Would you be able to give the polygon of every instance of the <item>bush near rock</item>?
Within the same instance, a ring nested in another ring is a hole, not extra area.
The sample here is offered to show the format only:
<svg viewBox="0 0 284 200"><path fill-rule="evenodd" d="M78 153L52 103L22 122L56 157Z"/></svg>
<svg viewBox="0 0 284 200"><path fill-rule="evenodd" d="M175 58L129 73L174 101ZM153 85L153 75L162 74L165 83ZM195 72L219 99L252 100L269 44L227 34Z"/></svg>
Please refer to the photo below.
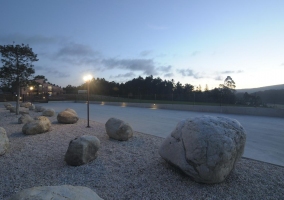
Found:
<svg viewBox="0 0 284 200"><path fill-rule="evenodd" d="M127 140L131 137L133 136L133 131L131 126L127 123L126 123L122 120L115 118L111 118L106 122L105 126L107 135L111 138L114 139L122 141L126 141Z"/></svg>
<svg viewBox="0 0 284 200"><path fill-rule="evenodd" d="M9 147L9 140L7 136L6 130L4 128L0 127L0 156L5 154L7 151Z"/></svg>
<svg viewBox="0 0 284 200"><path fill-rule="evenodd" d="M59 123L68 124L72 124L76 123L79 119L79 118L75 110L68 108L67 109L61 112L57 115L57 120Z"/></svg>
<svg viewBox="0 0 284 200"><path fill-rule="evenodd" d="M42 113L43 116L51 117L55 115L55 111L52 109L45 109Z"/></svg>
<svg viewBox="0 0 284 200"><path fill-rule="evenodd" d="M36 117L33 121L27 123L22 127L22 131L24 134L31 135L38 134L42 133L47 132L51 129L51 123L49 119L47 117L43 116L38 116L40 117Z"/></svg>
<svg viewBox="0 0 284 200"><path fill-rule="evenodd" d="M160 156L168 162L179 168L185 173L194 179L195 181L205 183L218 183L224 181L231 171L235 166L236 162L240 159L243 154L246 140L246 135L245 131L239 122L233 119L222 117L203 116L201 117L192 118L179 122L175 130L164 141L159 150Z"/></svg>
<svg viewBox="0 0 284 200"><path fill-rule="evenodd" d="M22 115L18 120L19 125L20 124L24 124L30 122L34 120L30 115L26 114Z"/></svg>
<svg viewBox="0 0 284 200"><path fill-rule="evenodd" d="M61 186L48 186L36 187L25 189L19 192L12 196L9 200L52 200L50 199L59 200L104 200L98 196L94 191L89 188L81 186L63 185Z"/></svg>
<svg viewBox="0 0 284 200"><path fill-rule="evenodd" d="M67 152L66 152L65 156L65 160L67 164L73 166L77 166L85 164L93 160L97 157L97 152L99 148L100 144L100 143L99 139L95 136L89 136L85 135L74 139L70 141Z"/></svg>

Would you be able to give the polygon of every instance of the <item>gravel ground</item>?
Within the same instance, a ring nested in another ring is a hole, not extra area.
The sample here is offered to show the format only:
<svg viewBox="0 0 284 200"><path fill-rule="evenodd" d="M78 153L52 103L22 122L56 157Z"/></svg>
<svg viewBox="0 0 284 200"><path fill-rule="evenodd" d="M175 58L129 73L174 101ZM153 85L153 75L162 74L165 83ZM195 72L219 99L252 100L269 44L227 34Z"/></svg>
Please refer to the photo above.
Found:
<svg viewBox="0 0 284 200"><path fill-rule="evenodd" d="M182 199L284 199L284 167L242 158L238 163L233 171L223 183L209 185L196 183L180 171L167 163L158 155L158 149L164 139L146 134L135 132L130 140L121 142L109 139L105 132L104 124L90 121L91 128L86 128L86 120L81 119L75 124L58 124L55 116L49 118L52 123L52 131L36 135L24 135L21 131L23 125L17 123L20 116L10 112L3 107L0 111L0 126L6 130L10 143L10 149L6 154L0 157L0 199L6 199L15 193L23 189L38 186L49 186L64 185L85 186L91 188L103 199ZM63 159L67 150L69 141L80 135L93 135L99 138L101 145L96 159L88 164L77 167L68 166ZM29 112L32 117L41 115L41 113Z"/></svg>

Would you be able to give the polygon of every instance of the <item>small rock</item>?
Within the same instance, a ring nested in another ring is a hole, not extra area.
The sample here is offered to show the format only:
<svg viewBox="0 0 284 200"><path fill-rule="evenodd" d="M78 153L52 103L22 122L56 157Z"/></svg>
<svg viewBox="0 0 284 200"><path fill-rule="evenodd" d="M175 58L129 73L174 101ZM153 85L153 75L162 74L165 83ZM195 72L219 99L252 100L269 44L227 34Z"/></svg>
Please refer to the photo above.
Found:
<svg viewBox="0 0 284 200"><path fill-rule="evenodd" d="M55 111L52 109L45 109L42 113L43 116L51 117L55 115Z"/></svg>
<svg viewBox="0 0 284 200"><path fill-rule="evenodd" d="M29 106L29 110L35 110L35 106L36 105L32 104Z"/></svg>
<svg viewBox="0 0 284 200"><path fill-rule="evenodd" d="M68 124L73 124L77 122L79 118L75 110L68 108L67 109L61 112L57 115L57 119L59 123Z"/></svg>
<svg viewBox="0 0 284 200"><path fill-rule="evenodd" d="M20 124L24 124L30 122L34 120L30 115L26 114L22 115L18 120L19 125Z"/></svg>
<svg viewBox="0 0 284 200"><path fill-rule="evenodd" d="M104 200L98 196L94 191L89 188L81 186L61 185L63 186L48 186L36 187L25 189L19 192L12 196L9 200L29 200L27 199L34 200L52 200L50 199L59 200Z"/></svg>
<svg viewBox="0 0 284 200"><path fill-rule="evenodd" d="M74 139L70 141L68 149L65 155L65 161L66 161L68 165L77 166L85 164L95 159L97 156L96 154L99 148L100 144L100 142L98 138L94 136L89 136L85 135Z"/></svg>
<svg viewBox="0 0 284 200"><path fill-rule="evenodd" d="M107 135L111 138L122 141L126 141L127 140L131 137L133 136L133 131L131 126L123 121L119 119L115 118L111 118L106 122L105 126Z"/></svg>
<svg viewBox="0 0 284 200"><path fill-rule="evenodd" d="M0 127L0 156L5 154L7 151L9 147L9 140L7 136L6 132L4 128Z"/></svg>
<svg viewBox="0 0 284 200"><path fill-rule="evenodd" d="M32 121L27 123L23 126L22 131L24 134L31 135L38 134L42 133L47 132L51 129L51 123L49 119L47 117L43 116L38 116L40 117L36 117L35 120Z"/></svg>
<svg viewBox="0 0 284 200"><path fill-rule="evenodd" d="M42 112L46 109L44 107L40 106L36 105L38 106L35 106L35 112Z"/></svg>

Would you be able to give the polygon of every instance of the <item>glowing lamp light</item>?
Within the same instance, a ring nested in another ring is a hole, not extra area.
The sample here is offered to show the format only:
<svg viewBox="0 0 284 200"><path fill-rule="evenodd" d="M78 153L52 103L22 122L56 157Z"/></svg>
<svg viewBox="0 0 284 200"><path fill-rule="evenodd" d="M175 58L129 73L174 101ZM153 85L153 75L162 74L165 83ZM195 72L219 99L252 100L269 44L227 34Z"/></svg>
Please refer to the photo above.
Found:
<svg viewBox="0 0 284 200"><path fill-rule="evenodd" d="M83 77L83 80L86 82L90 81L93 77L91 76L93 75L87 75Z"/></svg>

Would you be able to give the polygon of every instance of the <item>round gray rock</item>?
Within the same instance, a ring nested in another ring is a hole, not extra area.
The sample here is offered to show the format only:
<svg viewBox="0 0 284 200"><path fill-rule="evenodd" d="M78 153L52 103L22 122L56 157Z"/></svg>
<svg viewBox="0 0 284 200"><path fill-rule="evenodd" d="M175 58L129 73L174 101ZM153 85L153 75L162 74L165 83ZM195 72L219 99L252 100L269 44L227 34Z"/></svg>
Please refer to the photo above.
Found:
<svg viewBox="0 0 284 200"><path fill-rule="evenodd" d="M115 118L111 118L106 122L105 126L106 132L107 134L110 138L122 141L126 141L127 140L131 137L133 136L133 131L131 126L127 123L126 123L122 120Z"/></svg>
<svg viewBox="0 0 284 200"><path fill-rule="evenodd" d="M245 131L239 122L233 119L222 117L203 116L201 117L192 118L179 122L175 130L165 140L159 149L159 153L161 157L173 165L179 168L188 175L198 182L207 183L218 183L224 181L231 171L235 166L236 162L240 159L243 154L246 140L246 135Z"/></svg>
<svg viewBox="0 0 284 200"><path fill-rule="evenodd" d="M74 139L70 141L68 149L65 155L65 161L66 161L68 165L77 166L85 164L93 160L97 157L97 152L99 148L100 144L100 143L99 139L95 136L89 136L85 135Z"/></svg>
<svg viewBox="0 0 284 200"><path fill-rule="evenodd" d="M0 156L5 154L9 147L9 140L7 136L6 131L4 128L0 127Z"/></svg>
<svg viewBox="0 0 284 200"><path fill-rule="evenodd" d="M52 200L50 199L59 200L102 200L94 191L89 188L81 186L61 185L63 186L49 186L35 187L27 189L25 189L12 196L9 200Z"/></svg>
<svg viewBox="0 0 284 200"><path fill-rule="evenodd" d="M42 133L47 132L51 129L51 123L49 119L47 117L43 116L38 116L40 117L36 117L35 120L27 123L22 127L22 131L24 134L31 135L38 134Z"/></svg>
<svg viewBox="0 0 284 200"><path fill-rule="evenodd" d="M67 109L61 112L57 115L57 120L59 123L68 124L72 124L76 123L79 119L79 118L75 110L68 108Z"/></svg>

